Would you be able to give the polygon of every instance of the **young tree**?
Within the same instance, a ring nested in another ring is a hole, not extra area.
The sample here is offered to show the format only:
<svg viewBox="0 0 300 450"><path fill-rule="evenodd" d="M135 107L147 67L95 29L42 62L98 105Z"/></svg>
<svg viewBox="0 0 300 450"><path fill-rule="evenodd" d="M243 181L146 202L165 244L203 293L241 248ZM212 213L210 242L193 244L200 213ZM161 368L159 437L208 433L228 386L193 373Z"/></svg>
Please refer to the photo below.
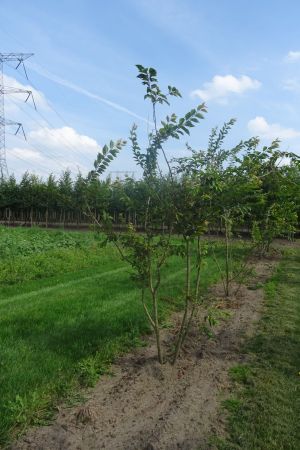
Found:
<svg viewBox="0 0 300 450"><path fill-rule="evenodd" d="M157 105L169 105L169 97L181 97L179 92L174 86L169 86L166 93L162 92L158 84L156 69L136 65L139 72L138 76L145 88L146 92L144 98L150 100L152 110L153 128L148 137L148 144L144 150L139 142L136 124L132 127L129 138L135 161L141 168L143 172L143 187L146 201L140 206L139 215L144 224L144 233L138 233L133 223L129 224L127 233L115 233L112 224L112 218L105 213L102 218L101 225L106 234L107 240L113 242L119 250L121 257L131 265L134 273L134 278L141 292L141 301L147 318L155 334L159 362L163 363L165 359L161 343L161 326L159 314L160 289L162 281L162 269L166 263L168 258L175 253L180 254L185 258L186 270L185 295L185 306L172 360L175 363L187 332L188 325L194 312L194 308L199 292L201 248L198 241L196 268L197 272L195 294L191 293L191 239L200 234L200 226L190 224L188 220L184 222L181 213L182 202L177 202L182 193L178 191L178 187L163 145L170 139L179 139L181 135L189 134L189 130L199 123L206 111L204 103L188 112L185 116L178 118L174 113L159 122L157 115ZM125 145L125 141L119 140L104 147L102 153L99 153L94 165L95 169L91 175L101 175L120 150ZM171 238L174 231L181 234L183 241L183 245L174 244ZM159 155L162 156L168 169L167 175L163 176L159 164ZM193 204L193 188L187 183L185 187L185 194Z"/></svg>
<svg viewBox="0 0 300 450"><path fill-rule="evenodd" d="M293 153L280 150L280 144L279 140L273 141L270 146L265 146L259 150L259 141L257 138L251 146L247 147L245 152L239 160L239 182L245 191L245 186L249 189L245 198L249 207L249 213L248 218L252 231L253 240L259 252L260 256L267 254L275 237L283 236L287 236L293 233L297 224L297 198L294 197L294 187L293 182L290 176L291 168L296 166L299 162L299 157ZM284 165L282 161L286 161Z"/></svg>

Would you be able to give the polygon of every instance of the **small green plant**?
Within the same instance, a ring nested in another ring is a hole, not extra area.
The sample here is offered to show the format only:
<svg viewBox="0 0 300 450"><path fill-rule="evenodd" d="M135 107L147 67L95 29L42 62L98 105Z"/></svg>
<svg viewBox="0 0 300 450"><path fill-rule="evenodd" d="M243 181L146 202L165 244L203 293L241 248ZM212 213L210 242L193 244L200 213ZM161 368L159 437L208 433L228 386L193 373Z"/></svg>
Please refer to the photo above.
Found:
<svg viewBox="0 0 300 450"><path fill-rule="evenodd" d="M204 318L204 324L200 326L200 330L202 330L209 338L213 338L215 336L214 329L216 327L219 325L220 321L223 321L229 318L231 314L230 312L219 308L215 306L213 306L208 308L207 313Z"/></svg>
<svg viewBox="0 0 300 450"><path fill-rule="evenodd" d="M105 369L100 370L100 369L101 368L97 367L97 364L94 357L89 357L79 362L77 369L78 374L80 382L83 386L94 386L97 380L98 380L101 373L105 373Z"/></svg>
<svg viewBox="0 0 300 450"><path fill-rule="evenodd" d="M229 373L231 380L236 382L239 383L248 384L250 379L251 372L251 368L247 365L237 365L231 368L230 367Z"/></svg>
<svg viewBox="0 0 300 450"><path fill-rule="evenodd" d="M14 422L15 430L19 432L24 430L29 424L39 425L43 425L47 423L51 416L51 412L48 406L49 399L46 397L42 400L40 396L35 390L31 394L24 396L17 394L14 400L7 403L6 407L7 415L10 416L10 415L14 418Z"/></svg>

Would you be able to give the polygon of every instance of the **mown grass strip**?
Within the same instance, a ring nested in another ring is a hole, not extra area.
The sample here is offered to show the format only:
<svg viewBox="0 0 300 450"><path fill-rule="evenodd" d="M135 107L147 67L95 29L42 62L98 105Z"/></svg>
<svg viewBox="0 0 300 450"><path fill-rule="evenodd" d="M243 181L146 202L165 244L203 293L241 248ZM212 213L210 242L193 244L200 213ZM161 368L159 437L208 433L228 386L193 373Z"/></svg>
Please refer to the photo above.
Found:
<svg viewBox="0 0 300 450"><path fill-rule="evenodd" d="M265 309L256 334L246 345L246 351L249 357L249 363L231 368L230 375L234 384L233 395L223 403L229 414L227 425L228 435L226 439L216 438L212 447L221 450L293 450L300 449L300 399L299 395L300 365L300 249L287 252L278 269L270 281L265 285Z"/></svg>
<svg viewBox="0 0 300 450"><path fill-rule="evenodd" d="M10 303L17 301L28 299L32 299L34 297L38 295L44 295L54 291L58 291L64 289L89 281L95 281L104 277L109 277L109 276L122 271L125 271L126 267L122 267L117 269L107 271L102 273L98 273L85 277L79 278L64 282L53 285L54 286L43 287L39 289L22 294L17 294L3 300L0 300L0 307L5 306Z"/></svg>

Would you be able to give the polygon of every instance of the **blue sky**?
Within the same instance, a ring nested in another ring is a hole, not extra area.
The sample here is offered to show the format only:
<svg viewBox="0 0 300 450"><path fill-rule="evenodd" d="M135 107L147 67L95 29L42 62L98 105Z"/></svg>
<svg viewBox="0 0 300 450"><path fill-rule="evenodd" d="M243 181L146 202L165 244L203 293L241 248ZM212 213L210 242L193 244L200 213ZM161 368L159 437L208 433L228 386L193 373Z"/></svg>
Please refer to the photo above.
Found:
<svg viewBox="0 0 300 450"><path fill-rule="evenodd" d="M283 148L300 154L300 30L299 26L300 2L271 0L231 1L212 0L208 2L192 0L114 0L108 1L84 0L26 0L1 0L0 52L31 52L35 54L26 64L29 82L21 71L4 65L5 83L10 86L31 86L38 108L36 113L30 103L24 104L22 95L6 97L6 117L23 123L28 141L7 134L7 158L9 170L19 176L26 170L45 176L51 172L58 174L68 166L75 174L79 170L86 174L101 146L111 139L127 138L133 122L137 123L142 142L146 142L147 120L151 115L150 105L143 100L143 89L136 77L135 63L156 67L162 87L172 83L181 91L183 99L175 99L169 110L165 108L159 112L161 118L169 112L182 114L205 100L208 110L207 116L193 132L190 138L168 143L167 152L170 157L185 155L186 140L195 148L205 148L210 129L233 117L239 119L228 139L228 146L253 135L260 135L264 144L276 137L281 137ZM128 146L111 166L112 171L122 170L134 171L138 174Z"/></svg>

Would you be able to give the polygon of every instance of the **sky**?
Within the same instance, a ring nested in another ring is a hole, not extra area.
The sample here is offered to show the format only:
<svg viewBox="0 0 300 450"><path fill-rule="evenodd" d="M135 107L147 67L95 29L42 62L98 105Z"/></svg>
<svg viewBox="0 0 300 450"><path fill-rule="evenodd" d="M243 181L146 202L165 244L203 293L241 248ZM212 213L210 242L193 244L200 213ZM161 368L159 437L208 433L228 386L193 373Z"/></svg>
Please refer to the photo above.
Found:
<svg viewBox="0 0 300 450"><path fill-rule="evenodd" d="M136 63L156 68L162 90L170 84L176 86L182 94L182 99L173 99L171 106L158 109L159 120L173 112L180 116L204 101L207 107L205 118L191 133L190 137L167 143L166 152L169 158L187 155L186 142L196 149L205 149L211 128L222 124L234 117L238 120L225 143L229 147L252 136L260 136L263 146L278 137L282 142L282 149L300 154L300 2L296 0L227 0L198 1L194 0L56 0L0 0L0 53L23 52L35 54L26 61L27 80L21 66L17 69L4 63L4 86L32 90L37 109L30 98L25 104L26 94L5 95L5 118L22 123L27 139L20 133L14 137L15 126L6 128L6 150L8 171L19 179L26 170L46 178L51 172L57 176L68 167L75 176L80 172L85 175L92 167L97 154L105 143L120 138L127 139L133 122L137 124L140 142L145 145L151 126L151 106L144 98L143 88L137 77ZM128 143L106 173L127 172L139 177L140 171L136 166Z"/></svg>

